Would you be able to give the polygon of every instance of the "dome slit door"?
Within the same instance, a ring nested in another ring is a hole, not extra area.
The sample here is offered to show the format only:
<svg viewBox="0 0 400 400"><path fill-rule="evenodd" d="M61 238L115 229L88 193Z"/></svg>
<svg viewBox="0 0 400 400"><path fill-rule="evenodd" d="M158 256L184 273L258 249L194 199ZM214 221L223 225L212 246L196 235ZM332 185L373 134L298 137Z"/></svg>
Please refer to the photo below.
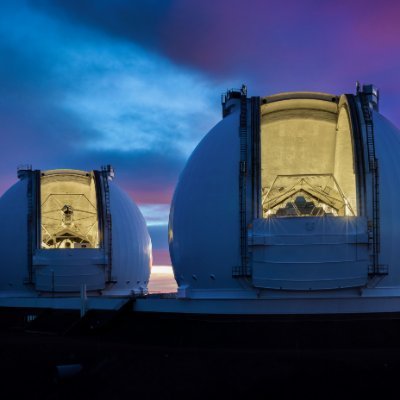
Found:
<svg viewBox="0 0 400 400"><path fill-rule="evenodd" d="M105 250L102 246L99 222L97 188L93 173L79 170L49 170L41 172L36 185L40 195L34 202L40 210L37 220L38 230L40 226L40 242L36 246L32 261L33 267L35 290L45 292L75 292L80 290L82 282L86 285L88 291L105 289L107 261Z"/></svg>
<svg viewBox="0 0 400 400"><path fill-rule="evenodd" d="M357 197L357 208L359 211L359 215L367 216L366 200L367 196L366 191L365 163L363 139L362 134L360 121L360 117L357 110L357 106L355 96L351 94L346 94L345 97L348 107L349 117L353 134L352 137L354 153L354 165L353 167L356 175Z"/></svg>
<svg viewBox="0 0 400 400"><path fill-rule="evenodd" d="M99 207L98 206L99 223L101 227L101 242L106 254L107 259L106 274L106 281L109 283L113 282L112 269L112 224L110 204L110 191L108 181L112 176L112 172L109 166L102 167L101 171L95 171L95 175Z"/></svg>
<svg viewBox="0 0 400 400"><path fill-rule="evenodd" d="M254 214L248 238L248 242L251 258L252 282L255 287L288 290L327 290L363 286L368 282L369 242L366 216L360 213L357 165L358 161L357 148L354 142L353 133L348 104L345 97L300 95L296 97L290 94L277 98L264 98L261 105L260 138L260 162L253 158L253 168L260 164L262 214L259 218Z"/></svg>

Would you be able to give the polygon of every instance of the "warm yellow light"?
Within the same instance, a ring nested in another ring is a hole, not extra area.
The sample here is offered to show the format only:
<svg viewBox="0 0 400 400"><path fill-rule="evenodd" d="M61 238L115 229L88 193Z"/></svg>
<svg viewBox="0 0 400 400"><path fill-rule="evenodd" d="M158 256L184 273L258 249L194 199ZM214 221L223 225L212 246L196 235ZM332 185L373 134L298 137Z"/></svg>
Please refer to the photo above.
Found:
<svg viewBox="0 0 400 400"><path fill-rule="evenodd" d="M261 171L263 212L264 218L272 216L316 216L331 215L338 216L357 215L357 200L351 130L351 126L346 106L343 101L338 103L330 96L321 94L319 99L303 98L284 98L263 104L261 108Z"/></svg>
<svg viewBox="0 0 400 400"><path fill-rule="evenodd" d="M41 178L41 247L48 249L75 248L99 248L99 233L97 203L95 183L93 174L81 171L66 170L43 171Z"/></svg>

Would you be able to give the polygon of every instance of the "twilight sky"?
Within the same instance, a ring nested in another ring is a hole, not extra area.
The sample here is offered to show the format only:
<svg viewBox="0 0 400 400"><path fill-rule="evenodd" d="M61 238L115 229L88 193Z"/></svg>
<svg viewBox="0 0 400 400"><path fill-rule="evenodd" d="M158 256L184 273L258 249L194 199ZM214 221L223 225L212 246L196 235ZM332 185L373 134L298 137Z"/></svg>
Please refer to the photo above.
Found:
<svg viewBox="0 0 400 400"><path fill-rule="evenodd" d="M277 92L302 90L323 91L335 94L354 93L356 81L378 85L381 95L381 112L400 126L400 4L391 0L301 0L2 0L0 4L0 195L16 180L16 166L29 163L36 169L66 168L97 169L106 164L112 164L116 171L116 180L131 196L140 207L148 223L153 242L155 264L169 264L166 228L171 197L180 172L195 145L220 118L220 95L227 89L247 84L250 95L269 95Z"/></svg>

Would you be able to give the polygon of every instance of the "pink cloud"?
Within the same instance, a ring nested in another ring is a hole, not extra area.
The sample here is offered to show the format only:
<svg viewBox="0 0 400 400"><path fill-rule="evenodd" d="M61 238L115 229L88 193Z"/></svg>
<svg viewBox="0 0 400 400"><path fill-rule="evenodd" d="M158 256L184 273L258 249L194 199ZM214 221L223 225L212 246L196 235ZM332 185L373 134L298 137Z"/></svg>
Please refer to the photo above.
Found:
<svg viewBox="0 0 400 400"><path fill-rule="evenodd" d="M170 187L160 187L160 190L147 190L139 188L131 189L126 189L131 198L138 204L170 204L173 194L174 188Z"/></svg>
<svg viewBox="0 0 400 400"><path fill-rule="evenodd" d="M171 265L171 261L168 249L153 249L153 265Z"/></svg>

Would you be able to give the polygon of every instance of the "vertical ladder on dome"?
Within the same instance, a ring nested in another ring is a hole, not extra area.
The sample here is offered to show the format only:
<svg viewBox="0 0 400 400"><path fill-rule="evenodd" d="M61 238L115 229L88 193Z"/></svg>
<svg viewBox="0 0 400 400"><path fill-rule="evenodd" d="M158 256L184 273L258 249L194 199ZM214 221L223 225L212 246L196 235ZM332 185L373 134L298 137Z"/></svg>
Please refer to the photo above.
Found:
<svg viewBox="0 0 400 400"><path fill-rule="evenodd" d="M366 93L361 92L360 95L362 111L365 123L367 136L367 146L369 169L372 179L372 252L373 250L372 259L372 264L369 268L369 275L373 276L380 275L384 275L388 273L387 266L379 265L380 239L380 221L379 198L379 172L378 161L375 154L375 147L374 128L370 102Z"/></svg>
<svg viewBox="0 0 400 400"><path fill-rule="evenodd" d="M110 206L110 190L108 180L110 170L110 166L103 166L102 168L103 186L104 190L105 210L106 223L107 237L107 241L105 244L107 252L107 278L108 282L112 282L112 220Z"/></svg>
<svg viewBox="0 0 400 400"><path fill-rule="evenodd" d="M247 113L247 89L245 85L243 85L240 92L241 93L240 100L240 124L239 128L240 150L239 175L239 201L240 223L240 243L241 263L239 268L233 271L233 276L249 276L248 262L247 241L247 168L248 143Z"/></svg>

